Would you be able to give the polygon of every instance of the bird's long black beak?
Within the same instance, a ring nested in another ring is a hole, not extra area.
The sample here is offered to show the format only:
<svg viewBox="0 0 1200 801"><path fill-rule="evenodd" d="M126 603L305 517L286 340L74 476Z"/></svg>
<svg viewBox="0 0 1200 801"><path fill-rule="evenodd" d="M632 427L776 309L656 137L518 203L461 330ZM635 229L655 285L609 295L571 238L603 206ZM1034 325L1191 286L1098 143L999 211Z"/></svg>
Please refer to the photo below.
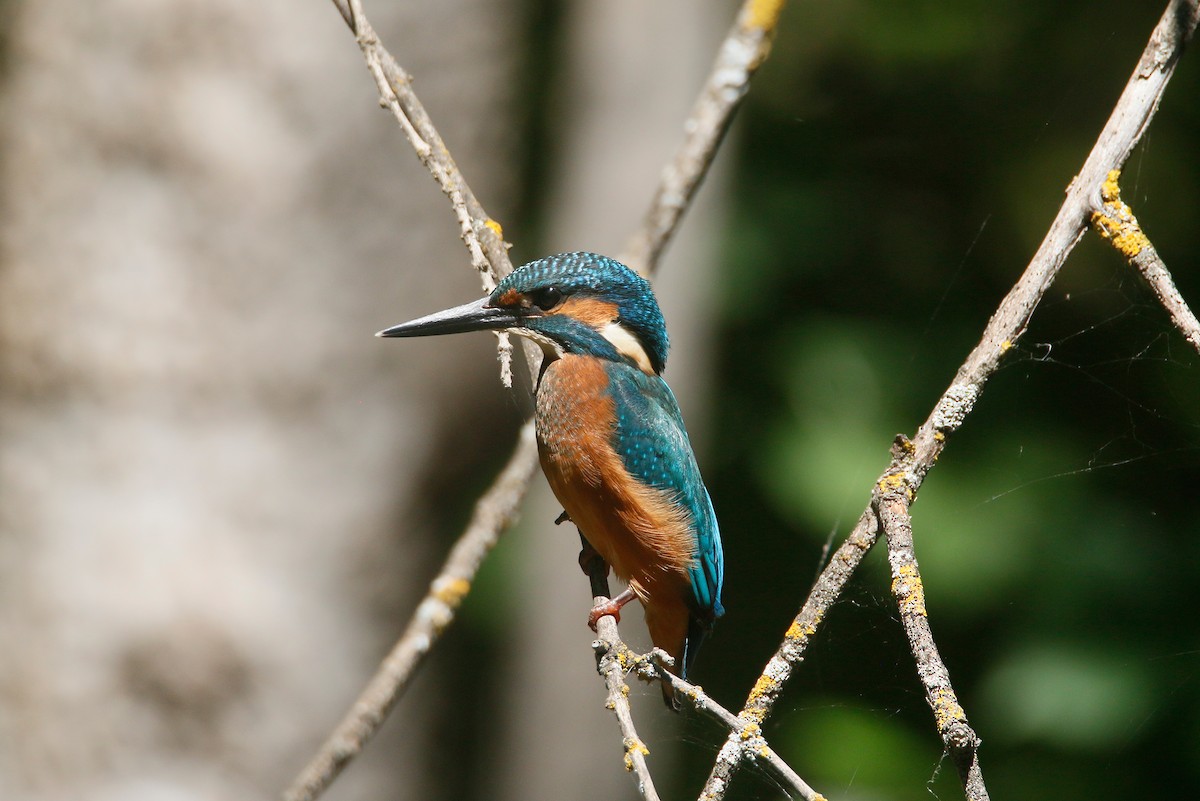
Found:
<svg viewBox="0 0 1200 801"><path fill-rule="evenodd" d="M521 326L520 318L510 309L487 307L489 298L485 297L475 301L391 327L378 332L375 336L384 337L410 337L448 334L484 330L494 330Z"/></svg>

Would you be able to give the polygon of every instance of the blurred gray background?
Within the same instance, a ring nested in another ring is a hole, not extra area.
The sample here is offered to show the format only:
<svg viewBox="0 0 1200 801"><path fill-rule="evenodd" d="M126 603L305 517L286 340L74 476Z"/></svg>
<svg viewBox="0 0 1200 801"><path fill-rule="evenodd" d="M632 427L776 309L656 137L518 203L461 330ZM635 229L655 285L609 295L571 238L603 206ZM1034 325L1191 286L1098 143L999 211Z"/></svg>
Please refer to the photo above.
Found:
<svg viewBox="0 0 1200 801"><path fill-rule="evenodd" d="M470 299L480 292L447 203L377 99L354 40L330 3L114 0L5 2L0 118L0 493L0 797L7 799L242 799L275 797L334 725L404 625L485 478L510 446L525 400L500 388L489 336L397 345L370 336L385 325ZM550 525L556 512L539 474L527 521L498 556L512 566L509 649L474 648L468 633L430 663L378 744L333 787L330 799L493 797L618 797L631 791L589 648L587 583L575 564L576 534ZM706 69L726 14L683 3L579 2L562 12L567 45L534 76L569 122L555 133L543 240L548 249L618 251L642 214ZM368 3L368 15L406 69L468 179L492 215L507 224L520 198L522 59L530 15L521 3ZM703 227L716 224L710 202L668 269L678 391L694 415L701 411L703 329L693 322L710 266ZM544 255L512 224L515 262ZM469 776L465 760L492 764L486 776Z"/></svg>

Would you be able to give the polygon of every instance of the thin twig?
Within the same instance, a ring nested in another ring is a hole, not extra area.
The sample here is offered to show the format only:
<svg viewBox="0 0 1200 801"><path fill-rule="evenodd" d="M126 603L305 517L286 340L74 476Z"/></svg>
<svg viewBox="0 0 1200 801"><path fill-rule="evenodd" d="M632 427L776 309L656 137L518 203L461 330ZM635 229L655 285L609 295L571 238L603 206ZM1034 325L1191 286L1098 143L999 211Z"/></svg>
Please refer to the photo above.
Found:
<svg viewBox="0 0 1200 801"><path fill-rule="evenodd" d="M825 801L824 797L805 782L792 767L769 746L759 726L745 721L721 705L705 692L701 686L692 684L672 673L653 657L664 652L656 651L646 657L640 657L636 669L648 680L666 680L670 682L677 695L730 730L728 742L742 751L745 758L758 763L787 790L806 801Z"/></svg>
<svg viewBox="0 0 1200 801"><path fill-rule="evenodd" d="M604 615L596 621L597 639L592 643L597 659L597 670L604 679L607 691L606 707L616 716L622 736L625 769L635 775L641 795L648 801L660 801L646 759L649 749L637 734L629 701L629 688L624 677L636 660L636 655L620 639L617 627L617 619L611 615ZM597 554L588 562L587 570L592 591L594 606L607 603L610 593L607 579L609 568Z"/></svg>
<svg viewBox="0 0 1200 801"><path fill-rule="evenodd" d="M898 603L900 616L914 656L918 675L934 714L935 725L947 752L956 766L969 801L985 801L989 798L978 761L980 739L970 726L951 683L948 670L938 651L928 620L923 584L915 554L907 490L900 485L877 493L872 504L886 538L889 562L893 578L891 589Z"/></svg>
<svg viewBox="0 0 1200 801"><path fill-rule="evenodd" d="M381 44L373 27L363 11L361 0L333 0L354 34L379 93L381 106L392 112L420 160L449 199L460 228L460 237L468 249L473 267L478 271L484 292L492 292L499 280L513 270L499 223L487 215L469 187L412 87L412 78ZM502 381L507 388L512 386L511 361L511 345L506 332L497 332Z"/></svg>
<svg viewBox="0 0 1200 801"><path fill-rule="evenodd" d="M758 725L744 721L721 705L700 687L680 678L668 669L669 656L660 649L654 649L648 654L637 654L620 639L615 618L611 616L603 616L597 622L598 639L592 644L597 654L598 670L605 679L608 692L607 708L614 711L621 726L626 752L626 769L634 771L639 777L639 787L645 795L650 778L648 773L643 775L636 757L631 751L631 744L644 757L648 752L634 731L628 703L629 688L623 677L632 672L645 681L657 683L667 680L680 698L729 729L728 742L743 752L746 758L759 764L785 788L806 801L825 801L823 796L814 790L770 747ZM609 596L606 565L596 556L588 567L595 604L607 603Z"/></svg>
<svg viewBox="0 0 1200 801"><path fill-rule="evenodd" d="M962 425L1000 361L1024 332L1032 314L1086 228L1092 212L1102 210L1101 190L1110 170L1120 168L1149 125L1184 46L1197 26L1198 0L1170 0L1135 69L1076 179L1069 186L1067 195L1033 259L991 318L980 339L912 441L904 440L904 451L896 468L887 470L877 484L883 492L903 487L911 503L952 433ZM844 544L837 550L749 695L739 716L761 724L768 716L795 666L799 663L819 623L878 536L878 521L869 504ZM742 758L740 751L727 744L720 751L700 798L709 801L722 799Z"/></svg>
<svg viewBox="0 0 1200 801"><path fill-rule="evenodd" d="M312 801L320 796L346 765L376 733L406 687L410 678L453 619L457 609L468 592L483 560L491 550L500 535L516 518L537 463L536 444L532 422L527 422L520 430L516 449L494 483L477 502L471 521L453 548L405 631L347 715L284 794L285 801Z"/></svg>
<svg viewBox="0 0 1200 801"><path fill-rule="evenodd" d="M1121 198L1119 184L1120 170L1111 170L1101 190L1103 205L1101 210L1093 212L1092 223L1095 230L1126 258L1129 264L1139 271L1170 316L1173 323L1193 348L1200 352L1200 323L1176 287L1170 273L1130 208Z"/></svg>
<svg viewBox="0 0 1200 801"><path fill-rule="evenodd" d="M742 6L735 23L719 50L709 77L684 124L685 139L676 155L663 170L658 187L640 227L630 240L620 260L643 275L652 275L667 243L677 228L708 170L736 109L747 92L750 79L768 56L784 0L747 0Z"/></svg>

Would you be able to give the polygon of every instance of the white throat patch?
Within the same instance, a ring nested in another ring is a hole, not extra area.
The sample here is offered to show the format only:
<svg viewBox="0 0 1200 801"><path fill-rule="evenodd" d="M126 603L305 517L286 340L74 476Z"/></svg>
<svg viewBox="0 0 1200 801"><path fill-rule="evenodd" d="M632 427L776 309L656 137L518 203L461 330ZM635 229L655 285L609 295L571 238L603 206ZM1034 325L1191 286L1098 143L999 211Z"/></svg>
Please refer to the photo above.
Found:
<svg viewBox="0 0 1200 801"><path fill-rule="evenodd" d="M617 351L630 359L644 372L650 375L654 375L653 367L646 351L636 335L616 321L611 321L600 330L601 335L612 344Z"/></svg>
<svg viewBox="0 0 1200 801"><path fill-rule="evenodd" d="M542 334L529 329L519 328L504 329L510 333L529 339L540 346L547 361L548 362L562 357L564 352L561 346L552 339Z"/></svg>

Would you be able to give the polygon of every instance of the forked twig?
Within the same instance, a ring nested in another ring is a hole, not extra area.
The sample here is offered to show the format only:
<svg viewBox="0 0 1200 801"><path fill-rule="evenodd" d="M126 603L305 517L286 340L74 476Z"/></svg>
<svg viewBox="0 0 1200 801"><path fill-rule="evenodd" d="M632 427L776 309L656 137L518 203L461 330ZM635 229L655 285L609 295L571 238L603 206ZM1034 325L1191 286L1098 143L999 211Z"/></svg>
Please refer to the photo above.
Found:
<svg viewBox="0 0 1200 801"><path fill-rule="evenodd" d="M970 726L951 683L948 670L938 651L928 620L923 584L915 555L908 494L903 484L877 491L873 507L886 538L889 562L893 578L891 588L898 604L901 621L909 641L916 665L916 672L925 690L926 699L933 711L935 726L957 770L969 801L985 801L989 798L978 761L980 739Z"/></svg>
<svg viewBox="0 0 1200 801"><path fill-rule="evenodd" d="M1143 277L1182 335L1196 350L1200 352L1200 323L1178 290L1163 261L1135 217L1130 207L1121 199L1119 183L1120 171L1115 169L1109 173L1101 191L1102 207L1092 213L1093 228L1116 249Z"/></svg>
<svg viewBox="0 0 1200 801"><path fill-rule="evenodd" d="M605 679L608 695L606 706L616 714L622 733L625 750L626 769L637 775L640 790L647 801L657 797L645 759L649 751L637 735L632 719L625 676L631 673L648 682L668 681L679 697L729 729L728 742L742 751L746 758L758 763L785 788L806 801L825 801L824 797L811 788L768 744L759 726L742 720L717 702L700 687L678 677L667 668L671 658L658 648L645 655L635 653L620 639L615 618L607 614L597 621L598 639L592 644L597 654L598 670ZM599 557L594 557L588 566L594 604L605 604L609 599L607 568Z"/></svg>

